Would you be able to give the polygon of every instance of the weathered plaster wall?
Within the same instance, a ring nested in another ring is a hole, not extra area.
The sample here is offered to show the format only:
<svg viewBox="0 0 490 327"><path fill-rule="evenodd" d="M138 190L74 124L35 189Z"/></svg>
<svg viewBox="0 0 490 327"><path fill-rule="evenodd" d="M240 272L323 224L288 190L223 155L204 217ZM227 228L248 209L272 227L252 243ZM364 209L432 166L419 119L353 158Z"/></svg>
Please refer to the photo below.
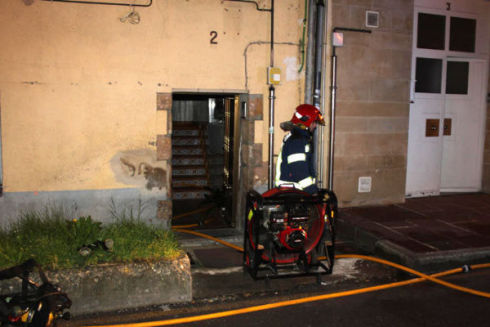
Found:
<svg viewBox="0 0 490 327"><path fill-rule="evenodd" d="M408 128L413 2L409 0L382 1L378 0L333 0L332 5L332 27L341 27L365 29L365 10L374 10L380 12L380 27L372 30L372 34L349 32L344 32L344 46L337 48L338 63L337 74L337 119L334 173L334 188L342 206L383 203L395 203L404 201ZM372 176L372 192L358 193L358 179L362 176Z"/></svg>
<svg viewBox="0 0 490 327"><path fill-rule="evenodd" d="M86 199L93 199L93 192L99 191L98 204L111 201L113 190L128 190L128 201L135 197L133 190L144 200L168 200L169 158L159 159L155 145L169 134L167 112L158 110L157 94L170 93L174 90L240 90L261 95L267 100L266 69L269 64L270 13L255 10L255 5L211 0L155 0L150 8L135 8L142 19L138 25L118 20L130 11L127 7L59 3L39 0L32 2L0 1L0 78L4 191L11 196L0 198L0 208L17 207L12 198L18 195L16 203L28 202L35 207L44 204L38 195L70 202L75 198L74 192ZM302 32L303 2L285 0L276 3L275 42L275 64L283 70L282 84L276 90L277 122L288 119L302 97L302 76L295 73L299 64L298 42ZM166 175L166 179L149 186L145 167L138 173L141 163ZM265 121L255 125L256 143L260 144L268 129L267 116ZM157 207L156 202L147 217L155 218ZM211 31L217 31L216 44L211 44ZM258 1L260 8L268 8L270 1ZM7 217L7 210L1 209L0 219ZM266 158L267 146L262 146L262 155ZM278 136L277 149L282 140Z"/></svg>

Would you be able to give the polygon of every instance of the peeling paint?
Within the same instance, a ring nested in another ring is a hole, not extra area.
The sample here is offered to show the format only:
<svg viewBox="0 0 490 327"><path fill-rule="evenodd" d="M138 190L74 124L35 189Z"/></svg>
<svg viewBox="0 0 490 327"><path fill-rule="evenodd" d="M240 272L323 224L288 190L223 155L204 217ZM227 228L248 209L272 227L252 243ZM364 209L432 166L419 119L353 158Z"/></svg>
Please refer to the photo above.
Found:
<svg viewBox="0 0 490 327"><path fill-rule="evenodd" d="M130 150L117 153L111 160L111 165L116 181L129 185L144 187L149 191L164 191L167 189L168 181L167 167L165 162L156 160L155 152L149 149L141 149L137 150Z"/></svg>
<svg viewBox="0 0 490 327"><path fill-rule="evenodd" d="M294 81L299 79L298 69L297 58L295 57L286 57L283 61L283 62L286 67L286 81Z"/></svg>

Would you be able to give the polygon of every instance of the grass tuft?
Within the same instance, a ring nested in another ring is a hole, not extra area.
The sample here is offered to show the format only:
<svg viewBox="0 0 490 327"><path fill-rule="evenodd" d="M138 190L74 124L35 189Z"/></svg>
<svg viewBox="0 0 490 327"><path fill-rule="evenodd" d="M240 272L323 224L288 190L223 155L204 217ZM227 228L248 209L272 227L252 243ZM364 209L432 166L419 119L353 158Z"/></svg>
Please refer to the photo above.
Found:
<svg viewBox="0 0 490 327"><path fill-rule="evenodd" d="M173 232L154 225L149 225L139 219L123 217L117 219L112 223L104 225L93 220L90 216L73 219L67 215L62 208L51 207L40 211L31 211L23 213L18 221L6 229L0 229L0 269L19 264L30 258L34 259L47 269L77 268L101 263L164 259L174 259L182 253ZM110 251L100 246L107 239L113 240L113 247ZM79 249L84 246L92 248L90 254L85 257L80 254Z"/></svg>

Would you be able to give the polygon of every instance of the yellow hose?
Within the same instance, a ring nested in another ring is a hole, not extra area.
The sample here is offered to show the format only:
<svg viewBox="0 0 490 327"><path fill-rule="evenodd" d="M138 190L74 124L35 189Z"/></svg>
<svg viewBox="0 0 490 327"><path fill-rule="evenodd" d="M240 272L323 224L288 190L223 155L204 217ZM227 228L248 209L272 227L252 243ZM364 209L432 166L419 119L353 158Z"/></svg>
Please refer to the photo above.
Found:
<svg viewBox="0 0 490 327"><path fill-rule="evenodd" d="M409 280L391 283L375 286L327 294L302 298L298 299L283 301L262 305L253 306L244 308L231 310L208 314L163 320L138 323L107 325L102 325L105 327L128 327L132 326L137 327L162 326L174 325L226 317L236 315L267 310L288 306L324 300L328 299L360 294L413 284L426 280L426 277L422 277ZM432 279L457 273L462 272L462 268L457 268L427 276ZM490 267L490 264L482 264L471 266L471 269L478 269ZM101 327L101 325L97 326L84 326L87 327ZM343 255L344 259L350 255Z"/></svg>
<svg viewBox="0 0 490 327"><path fill-rule="evenodd" d="M453 284L422 273L408 267L404 266L382 259L374 257L362 255L354 254L345 254L341 255L336 255L335 257L336 259L347 258L356 258L376 262L396 268L405 271L422 278L447 287L464 292L470 293L479 296L490 298L490 293L486 292L479 291ZM230 243L208 235L206 234L194 231L182 229L174 229L178 232L188 233L215 241L229 247L239 251L243 253L243 248ZM482 264L481 267L485 268L490 267L490 263L488 264Z"/></svg>
<svg viewBox="0 0 490 327"><path fill-rule="evenodd" d="M464 268L457 268L437 273L431 275L427 275L407 267L385 260L369 256L354 254L335 255L335 259L350 258L356 258L381 263L413 274L419 276L419 278L358 289L302 298L237 309L195 316L155 321L136 323L107 325L89 326L84 327L131 327L167 326L220 318L236 315L266 310L317 301L354 295L376 291L413 284L428 280L453 289L483 297L490 298L490 293L471 289L457 285L438 279L440 277L462 272ZM173 228L177 232L181 232L191 234L209 239L242 252L243 248L211 236L199 232L177 228ZM472 270L486 268L490 268L490 263L476 264L468 267Z"/></svg>

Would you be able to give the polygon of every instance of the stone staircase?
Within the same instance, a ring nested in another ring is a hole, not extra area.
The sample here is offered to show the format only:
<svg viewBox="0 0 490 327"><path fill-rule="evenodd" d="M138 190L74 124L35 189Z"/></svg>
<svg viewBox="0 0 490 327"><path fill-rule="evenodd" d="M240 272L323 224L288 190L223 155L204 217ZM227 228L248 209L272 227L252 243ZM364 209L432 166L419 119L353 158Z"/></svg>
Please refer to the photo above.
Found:
<svg viewBox="0 0 490 327"><path fill-rule="evenodd" d="M209 177L208 162L206 152L206 131L205 126L197 123L189 122L173 122L172 147L172 196L173 200L205 199L205 194L209 194Z"/></svg>

